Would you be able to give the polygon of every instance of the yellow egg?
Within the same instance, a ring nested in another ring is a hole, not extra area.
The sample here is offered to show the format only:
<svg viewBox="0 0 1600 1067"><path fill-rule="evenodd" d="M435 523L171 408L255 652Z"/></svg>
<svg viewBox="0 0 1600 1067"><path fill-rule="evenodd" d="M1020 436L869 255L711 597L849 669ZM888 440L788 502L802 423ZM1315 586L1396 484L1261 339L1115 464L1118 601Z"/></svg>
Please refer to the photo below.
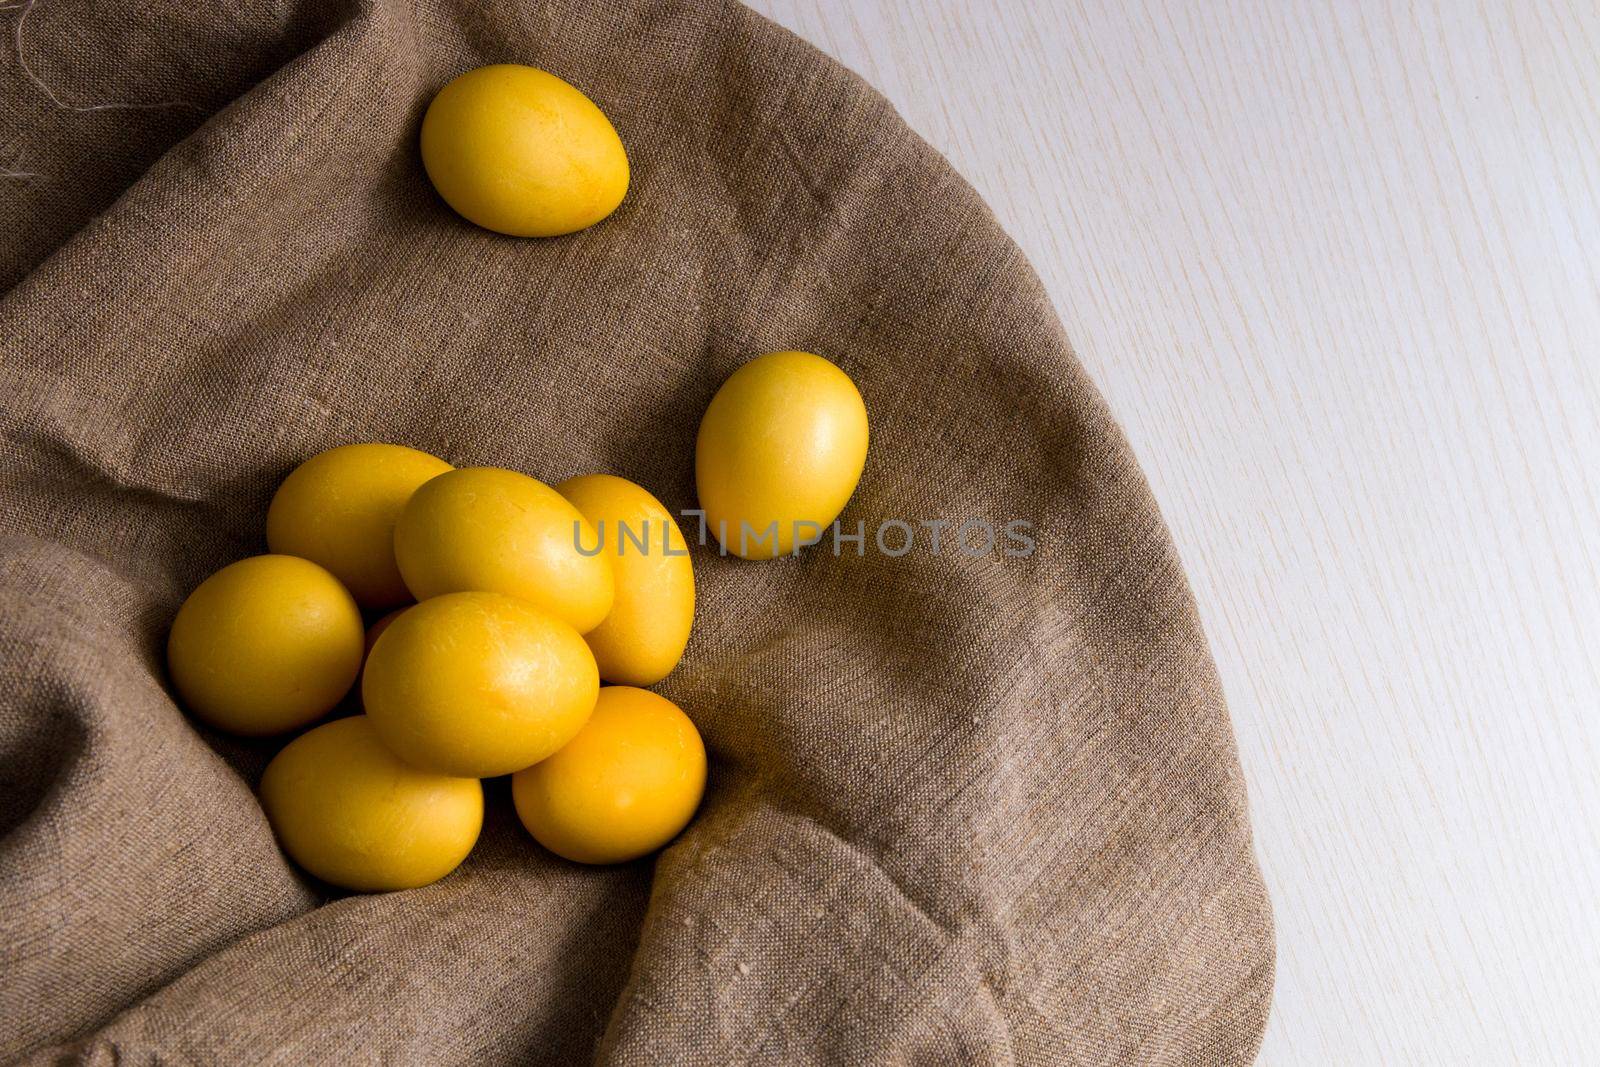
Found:
<svg viewBox="0 0 1600 1067"><path fill-rule="evenodd" d="M582 863L603 864L626 861L659 849L679 833L692 817L704 792L707 760L703 743L693 723L676 705L651 691L625 686L604 687L589 722L560 752L512 777L513 799L520 819L537 841L560 856Z"/></svg>
<svg viewBox="0 0 1600 1067"><path fill-rule="evenodd" d="M621 202L629 185L629 163L619 135L602 111L581 91L551 73L523 65L501 64L478 68L457 77L438 92L423 118L420 147L425 168L439 195L462 216L484 228L515 236L554 236L578 231L608 216Z"/></svg>
<svg viewBox="0 0 1600 1067"><path fill-rule="evenodd" d="M581 729L595 706L599 680L592 654L576 630L523 600L492 592L465 592L434 597L404 611L377 640L364 670L362 692L365 709L380 737L400 757L416 767L436 773L481 778L518 771L558 750Z"/></svg>
<svg viewBox="0 0 1600 1067"><path fill-rule="evenodd" d="M863 401L851 378L827 360L808 352L770 352L749 362L730 376L713 398L700 424L696 447L696 476L699 499L709 531L730 551L747 559L765 559L794 550L796 543L814 543L839 515L855 488L863 470L868 446L868 419Z"/></svg>
<svg viewBox="0 0 1600 1067"><path fill-rule="evenodd" d="M347 445L328 450L306 460L285 479L272 500L267 517L267 542L272 552L304 557L332 571L366 609L385 609L411 599L394 560L393 531L401 510L419 485L453 468L442 459L408 447L375 443Z"/></svg>
<svg viewBox="0 0 1600 1067"><path fill-rule="evenodd" d="M622 478L598 474L572 478L555 487L594 525L605 555L610 558L615 578L615 599L609 615L585 636L598 664L600 676L610 682L643 686L659 681L673 670L687 646L694 614L695 586L687 545L670 512L644 488Z"/></svg>
<svg viewBox="0 0 1600 1067"><path fill-rule="evenodd" d="M306 871L332 884L359 891L391 891L426 885L453 871L468 854L479 836L483 817L483 791L476 779L421 772L398 759L382 744L366 715L326 723L292 741L267 766L259 788L263 807L285 851Z"/></svg>
<svg viewBox="0 0 1600 1067"><path fill-rule="evenodd" d="M325 714L348 692L359 673L363 650L362 618L354 599L327 570L307 560L287 555L262 555L241 560L218 571L195 589L181 607L173 623L167 649L171 678L184 703L196 716L218 728L239 734L263 736L295 729Z"/></svg>
<svg viewBox="0 0 1600 1067"><path fill-rule="evenodd" d="M396 527L394 550L407 585L418 600L455 591L491 591L521 597L585 633L597 626L610 610L615 596L612 563L603 555L584 556L579 545L592 551L598 542L595 530L571 503L550 487L521 473L494 468L464 468L431 480L411 498Z"/></svg>

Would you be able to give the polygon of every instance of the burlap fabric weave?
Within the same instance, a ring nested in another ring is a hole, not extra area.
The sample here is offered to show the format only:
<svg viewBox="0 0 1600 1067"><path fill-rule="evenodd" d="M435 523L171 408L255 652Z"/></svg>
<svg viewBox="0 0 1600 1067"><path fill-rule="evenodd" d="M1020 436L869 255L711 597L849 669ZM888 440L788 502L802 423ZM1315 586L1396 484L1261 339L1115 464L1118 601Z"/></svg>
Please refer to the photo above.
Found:
<svg viewBox="0 0 1600 1067"><path fill-rule="evenodd" d="M27 18L26 58L59 107L8 56L0 75L0 165L33 176L0 178L0 747L0 1058L107 1063L1012 1064L1249 1062L1264 1024L1274 967L1269 909L1255 864L1231 729L1179 564L1128 447L1076 360L1036 276L972 190L861 80L780 29L732 3L118 2L39 1ZM693 432L712 391L744 359L778 347L823 352L856 378L872 415L872 454L843 524L866 523L868 545L756 565L695 550L701 609L684 665L659 688L697 720L712 756L709 792L697 822L659 858L594 870L555 860L524 835L497 781L482 841L461 870L431 887L387 896L340 896L308 881L280 854L251 790L275 744L239 742L198 728L175 706L164 678L164 631L182 597L216 567L261 550L266 502L295 463L336 443L383 439L543 478L610 470L650 487L674 510L693 506ZM457 72L490 61L526 61L567 77L607 109L632 155L634 183L620 211L588 232L549 241L502 238L462 222L430 190L415 150L421 108ZM869 534L889 519L1031 521L1039 544L1031 557L878 551ZM170 101L186 106L76 111L93 103Z"/></svg>

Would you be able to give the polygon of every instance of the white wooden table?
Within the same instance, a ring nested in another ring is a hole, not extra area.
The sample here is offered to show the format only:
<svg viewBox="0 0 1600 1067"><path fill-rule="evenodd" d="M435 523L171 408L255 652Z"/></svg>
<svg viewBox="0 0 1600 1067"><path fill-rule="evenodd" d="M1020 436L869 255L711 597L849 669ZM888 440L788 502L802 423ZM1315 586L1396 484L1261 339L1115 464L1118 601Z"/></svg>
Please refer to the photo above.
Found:
<svg viewBox="0 0 1600 1067"><path fill-rule="evenodd" d="M1187 565L1230 699L1279 932L1277 996L1261 1060L1265 1064L1575 1064L1600 1058L1600 329L1600 7L1591 0L1232 0L755 0L754 6L864 74L981 191L1039 270L1082 357L1130 434Z"/></svg>

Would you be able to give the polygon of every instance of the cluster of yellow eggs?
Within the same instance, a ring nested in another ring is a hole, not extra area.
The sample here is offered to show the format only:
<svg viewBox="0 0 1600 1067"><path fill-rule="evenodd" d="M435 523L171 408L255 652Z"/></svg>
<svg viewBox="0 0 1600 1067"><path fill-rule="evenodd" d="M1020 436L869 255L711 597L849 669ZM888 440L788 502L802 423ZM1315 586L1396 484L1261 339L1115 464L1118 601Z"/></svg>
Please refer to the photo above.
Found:
<svg viewBox="0 0 1600 1067"><path fill-rule="evenodd" d="M696 606L691 548L673 514L645 488L611 474L584 475L550 486L515 470L454 467L436 456L395 444L350 444L312 456L285 478L267 510L267 554L240 560L209 577L185 601L172 624L167 657L173 685L192 714L220 729L249 736L277 735L310 726L338 706L359 680L362 713L314 727L287 745L268 765L259 787L263 806L285 850L307 870L332 884L368 892L422 886L454 870L475 844L484 817L481 779L509 774L516 812L533 837L559 856L585 863L613 863L643 856L670 841L691 819L705 788L707 754L695 724L674 703L647 689L675 669L688 644ZM696 444L696 482L706 522L728 553L759 559L794 550L793 538L746 544L729 531L832 523L856 487L867 450L866 411L852 381L832 363L809 353L782 352L753 359L728 379L707 408Z"/></svg>
<svg viewBox="0 0 1600 1067"><path fill-rule="evenodd" d="M250 736L275 736L310 726L342 703L359 680L361 713L316 726L290 742L269 764L259 786L264 810L286 852L313 875L345 888L375 892L426 885L455 869L474 846L484 818L483 778L509 774L516 813L534 838L557 855L583 863L615 863L645 855L669 842L691 820L705 789L707 760L700 733L680 707L648 689L675 669L688 644L696 603L690 549L672 513L644 487L608 474L584 475L550 486L516 470L453 466L439 457L397 444L336 446L305 461L282 482L267 511L267 554L240 560L209 577L183 603L171 627L167 657L173 686L194 715L220 729ZM795 551L839 515L862 474L869 439L865 406L851 378L827 360L806 352L776 352L749 361L725 382L704 414L696 444L695 473L703 520L726 552L757 560ZM466 73L440 91L422 121L421 152L434 187L459 214L484 227L519 236L554 236L590 226L616 209L628 189L628 161L615 130L593 102L561 79L526 66L498 65Z"/></svg>
<svg viewBox="0 0 1600 1067"><path fill-rule="evenodd" d="M694 725L675 704L644 688L672 671L687 644L695 605L692 566L680 531L665 508L646 490L621 478L593 474L550 487L519 472L492 468L455 469L435 456L393 444L354 444L321 453L299 466L278 489L266 516L269 554L242 560L214 574L190 595L174 621L167 651L173 683L194 715L224 730L250 735L278 734L305 726L330 712L359 680L364 714L319 726L284 747L262 776L262 804L287 851L308 870L329 882L355 889L394 889L429 883L458 866L477 839L484 811L480 778L511 774L518 813L535 838L566 858L599 864L629 859L661 846L689 821L705 785L705 751ZM618 555L618 532L655 530L662 550ZM364 634L362 611L382 613Z"/></svg>

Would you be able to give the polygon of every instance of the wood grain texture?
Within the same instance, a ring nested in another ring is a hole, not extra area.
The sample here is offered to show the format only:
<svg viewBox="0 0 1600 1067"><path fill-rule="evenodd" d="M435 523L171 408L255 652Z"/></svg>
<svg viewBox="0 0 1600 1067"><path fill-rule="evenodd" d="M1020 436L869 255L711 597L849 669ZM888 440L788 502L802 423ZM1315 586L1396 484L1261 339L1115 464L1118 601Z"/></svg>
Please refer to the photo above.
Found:
<svg viewBox="0 0 1600 1067"><path fill-rule="evenodd" d="M1279 979L1263 1064L1477 1064L1593 1062L1600 991L1600 253L1600 7L1552 0L1345 4L1113 0L1051 4L949 0L755 0L753 5L863 73L980 190L1039 270L1084 360L1129 433L1186 561L1230 700L1279 929Z"/></svg>

